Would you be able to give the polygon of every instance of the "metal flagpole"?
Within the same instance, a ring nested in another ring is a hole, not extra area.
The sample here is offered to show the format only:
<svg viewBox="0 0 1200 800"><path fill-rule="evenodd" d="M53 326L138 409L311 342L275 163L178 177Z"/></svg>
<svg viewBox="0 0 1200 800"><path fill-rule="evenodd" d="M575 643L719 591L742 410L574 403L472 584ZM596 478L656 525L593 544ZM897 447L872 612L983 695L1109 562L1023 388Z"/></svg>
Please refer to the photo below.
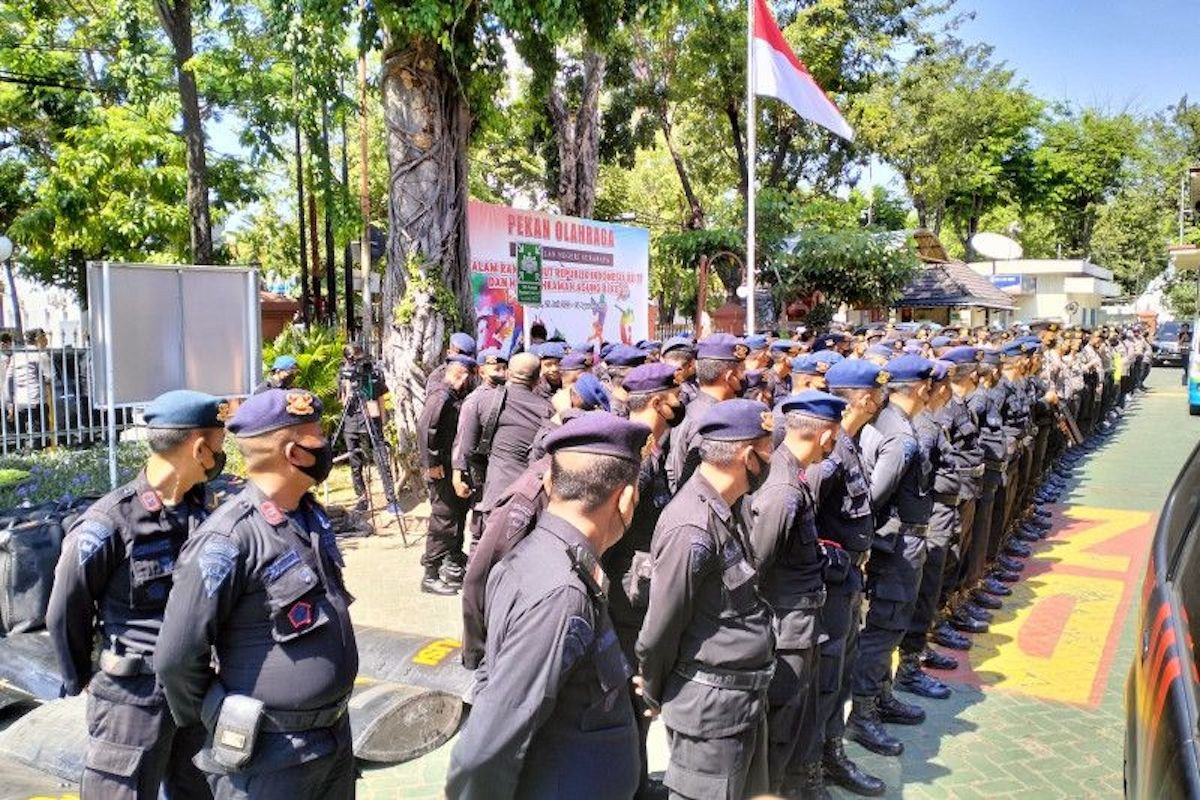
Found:
<svg viewBox="0 0 1200 800"><path fill-rule="evenodd" d="M756 142L756 100L753 81L754 71L754 56L755 0L747 0L747 48L746 71L747 102L746 123L746 178L747 196L746 281L747 300L746 335L752 335L756 330L755 311L756 193L755 182Z"/></svg>

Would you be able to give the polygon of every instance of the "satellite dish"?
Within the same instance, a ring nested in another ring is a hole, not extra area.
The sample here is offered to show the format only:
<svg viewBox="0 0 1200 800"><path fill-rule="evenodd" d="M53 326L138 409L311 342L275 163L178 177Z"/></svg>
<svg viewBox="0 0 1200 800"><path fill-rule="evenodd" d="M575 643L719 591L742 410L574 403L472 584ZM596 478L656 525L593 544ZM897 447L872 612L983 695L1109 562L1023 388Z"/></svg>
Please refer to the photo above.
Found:
<svg viewBox="0 0 1200 800"><path fill-rule="evenodd" d="M1020 244L1012 239L1001 234L989 232L979 232L970 238L971 248L977 253L985 258L992 260L1010 260L1022 258L1023 250Z"/></svg>

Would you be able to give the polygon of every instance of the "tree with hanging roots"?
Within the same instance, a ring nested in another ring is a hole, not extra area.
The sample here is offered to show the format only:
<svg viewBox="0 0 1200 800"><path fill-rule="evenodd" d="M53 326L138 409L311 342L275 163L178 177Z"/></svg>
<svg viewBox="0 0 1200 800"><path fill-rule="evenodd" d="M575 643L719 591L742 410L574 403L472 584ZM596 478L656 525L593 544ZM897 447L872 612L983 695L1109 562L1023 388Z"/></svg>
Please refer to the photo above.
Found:
<svg viewBox="0 0 1200 800"><path fill-rule="evenodd" d="M399 450L405 453L424 399L426 375L436 366L447 336L455 327L474 330L466 223L468 191L467 149L472 135L495 110L495 99L502 90L506 72L504 40L536 41L546 48L569 41L603 45L615 31L659 7L657 2L597 3L586 0L377 0L374 7L383 36L382 94L389 167L387 267L383 284L383 361L395 399Z"/></svg>

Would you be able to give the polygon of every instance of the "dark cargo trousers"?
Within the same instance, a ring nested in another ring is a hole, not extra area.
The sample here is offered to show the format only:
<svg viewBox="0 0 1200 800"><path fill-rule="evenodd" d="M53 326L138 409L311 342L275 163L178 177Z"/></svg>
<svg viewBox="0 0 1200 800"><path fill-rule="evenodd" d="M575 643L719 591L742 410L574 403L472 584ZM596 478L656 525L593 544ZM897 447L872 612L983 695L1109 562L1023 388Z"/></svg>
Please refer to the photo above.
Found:
<svg viewBox="0 0 1200 800"><path fill-rule="evenodd" d="M943 572L942 590L939 606L944 606L953 595L966 588L965 579L971 550L974 540L974 522L978 500L975 496L961 501L958 507L958 517L957 532L949 547Z"/></svg>
<svg viewBox="0 0 1200 800"><path fill-rule="evenodd" d="M355 795L356 765L353 753L349 718L347 714L331 728L294 734L260 734L254 757L244 771L228 774L208 774L214 800L351 800Z"/></svg>
<svg viewBox="0 0 1200 800"><path fill-rule="evenodd" d="M928 635L938 610L942 591L944 570L951 545L957 535L959 520L958 506L935 501L926 538L926 556L923 566L916 600L908 627L900 644L901 654L921 654L927 643Z"/></svg>
<svg viewBox="0 0 1200 800"><path fill-rule="evenodd" d="M458 497L448 476L439 480L427 481L427 487L431 505L428 532L425 545L425 552L420 561L425 568L438 568L446 559L459 566L465 565L466 557L463 551L468 501Z"/></svg>
<svg viewBox="0 0 1200 800"><path fill-rule="evenodd" d="M191 761L204 744L206 732L200 727L178 729L154 676L114 677L99 672L89 684L86 715L89 738L81 788L82 800L154 800L159 797L160 784L168 800L207 800L211 795L204 775Z"/></svg>
<svg viewBox="0 0 1200 800"><path fill-rule="evenodd" d="M815 725L818 731L823 730L824 739L842 738L845 730L845 705L850 699L850 675L857 658L862 615L864 577L859 567L853 567L845 581L840 583L826 583L826 599L820 613L821 631L827 638L819 644L818 685L818 702ZM854 562L861 563L861 555Z"/></svg>
<svg viewBox="0 0 1200 800"><path fill-rule="evenodd" d="M775 672L768 690L768 764L770 791L783 794L798 788L803 784L804 765L820 761L822 750L822 730L816 726L818 703L817 671L820 652L817 646L802 649L777 650Z"/></svg>
<svg viewBox="0 0 1200 800"><path fill-rule="evenodd" d="M343 437L349 456L349 462L353 487L357 498L366 499L369 488L366 484L363 475L363 469L366 462L366 450L369 448L378 472L387 502L393 504L397 502L389 454L379 418L364 420L360 414L356 417L348 417L343 430Z"/></svg>
<svg viewBox="0 0 1200 800"><path fill-rule="evenodd" d="M896 534L885 536L877 535L867 567L867 592L869 607L864 628L860 634L858 656L851 673L851 691L854 696L878 697L891 675L892 657L909 627L916 604L926 555L927 543L924 535Z"/></svg>

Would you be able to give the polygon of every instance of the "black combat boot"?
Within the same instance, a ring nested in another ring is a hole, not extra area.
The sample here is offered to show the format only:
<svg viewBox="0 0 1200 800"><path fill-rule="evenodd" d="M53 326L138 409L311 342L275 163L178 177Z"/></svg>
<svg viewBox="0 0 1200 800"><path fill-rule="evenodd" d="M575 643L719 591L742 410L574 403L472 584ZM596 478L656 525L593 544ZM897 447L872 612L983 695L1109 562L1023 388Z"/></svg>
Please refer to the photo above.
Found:
<svg viewBox="0 0 1200 800"><path fill-rule="evenodd" d="M970 594L970 601L981 608L991 610L997 610L1002 608L1002 602L996 597L984 591L976 590Z"/></svg>
<svg viewBox="0 0 1200 800"><path fill-rule="evenodd" d="M852 701L852 708L847 720L846 735L852 740L869 750L880 755L896 757L903 753L903 743L889 734L882 723L876 697L870 696L853 696Z"/></svg>
<svg viewBox="0 0 1200 800"><path fill-rule="evenodd" d="M825 787L821 762L817 762L802 765L800 776L785 779L780 791L781 796L790 800L832 800L832 796Z"/></svg>
<svg viewBox="0 0 1200 800"><path fill-rule="evenodd" d="M916 705L906 703L897 699L892 692L892 682L889 680L884 683L877 705L879 716L882 722L907 725L915 725L923 723L926 718L925 710Z"/></svg>
<svg viewBox="0 0 1200 800"><path fill-rule="evenodd" d="M446 584L456 589L461 589L465 573L465 568L449 559L445 559L439 568L438 572L440 579Z"/></svg>
<svg viewBox="0 0 1200 800"><path fill-rule="evenodd" d="M857 795L868 797L876 797L883 796L887 790L886 784L882 780L863 771L845 754L843 739L839 736L826 739L824 743L823 776L826 782L835 784Z"/></svg>
<svg viewBox="0 0 1200 800"><path fill-rule="evenodd" d="M921 654L921 664L923 668L945 671L951 671L957 669L960 664L957 659L947 654L940 652L928 647L926 647ZM951 633L964 639L966 638L951 629Z"/></svg>
<svg viewBox="0 0 1200 800"><path fill-rule="evenodd" d="M920 660L920 654L904 654L896 674L895 685L897 689L931 699L945 699L950 697L951 691L946 685L922 670Z"/></svg>
<svg viewBox="0 0 1200 800"><path fill-rule="evenodd" d="M1012 595L1012 590L1008 587L1000 580L989 576L983 579L978 587L986 593L1000 597L1004 597Z"/></svg>
<svg viewBox="0 0 1200 800"><path fill-rule="evenodd" d="M940 622L931 632L930 639L935 643L953 650L965 651L971 649L971 640L954 629L949 619Z"/></svg>
<svg viewBox="0 0 1200 800"><path fill-rule="evenodd" d="M446 596L457 595L458 589L443 580L439 573L439 568L435 566L433 567L426 567L425 574L422 580L421 587L422 592L438 595Z"/></svg>
<svg viewBox="0 0 1200 800"><path fill-rule="evenodd" d="M950 625L957 631L965 633L979 634L987 632L989 628L988 624L972 617L960 606L949 618Z"/></svg>

